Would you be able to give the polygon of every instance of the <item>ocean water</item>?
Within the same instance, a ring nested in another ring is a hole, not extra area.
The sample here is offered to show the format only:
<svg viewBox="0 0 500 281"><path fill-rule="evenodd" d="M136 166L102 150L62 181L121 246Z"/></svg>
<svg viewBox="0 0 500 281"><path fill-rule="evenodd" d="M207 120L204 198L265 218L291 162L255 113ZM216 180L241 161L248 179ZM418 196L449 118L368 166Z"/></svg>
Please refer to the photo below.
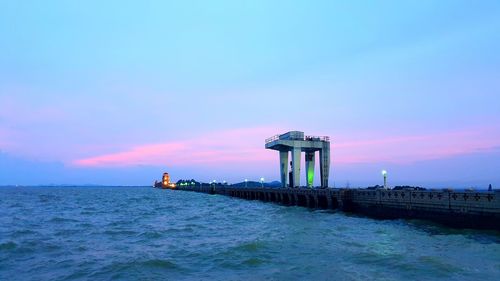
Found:
<svg viewBox="0 0 500 281"><path fill-rule="evenodd" d="M143 187L0 187L0 280L404 280L500 280L500 234L496 232L452 229L421 221L395 220L376 220L329 210L314 210L198 193L155 189Z"/></svg>

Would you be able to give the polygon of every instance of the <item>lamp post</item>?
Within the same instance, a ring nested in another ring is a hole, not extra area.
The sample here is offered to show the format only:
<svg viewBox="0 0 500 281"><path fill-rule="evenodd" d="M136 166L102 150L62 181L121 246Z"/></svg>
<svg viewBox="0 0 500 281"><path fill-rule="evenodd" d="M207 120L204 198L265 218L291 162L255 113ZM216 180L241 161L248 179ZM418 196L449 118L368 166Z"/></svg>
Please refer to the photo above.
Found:
<svg viewBox="0 0 500 281"><path fill-rule="evenodd" d="M261 186L263 189L264 178L262 177L260 178Z"/></svg>
<svg viewBox="0 0 500 281"><path fill-rule="evenodd" d="M381 172L383 176L384 180L384 189L387 189L387 172L386 170L382 170L382 172Z"/></svg>
<svg viewBox="0 0 500 281"><path fill-rule="evenodd" d="M246 179L244 180L245 184L245 188L247 188L248 179Z"/></svg>

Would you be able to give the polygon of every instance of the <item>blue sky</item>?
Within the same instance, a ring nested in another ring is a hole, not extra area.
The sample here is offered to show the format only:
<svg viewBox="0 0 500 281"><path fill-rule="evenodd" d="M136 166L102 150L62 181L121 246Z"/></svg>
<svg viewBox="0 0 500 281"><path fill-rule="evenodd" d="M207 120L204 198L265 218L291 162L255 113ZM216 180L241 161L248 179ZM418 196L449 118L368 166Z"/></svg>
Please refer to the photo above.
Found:
<svg viewBox="0 0 500 281"><path fill-rule="evenodd" d="M331 182L363 185L380 183L380 169L389 169L393 184L418 184L434 186L484 186L489 182L500 186L500 177L496 171L500 165L500 3L496 1L249 1L2 1L0 8L0 184L94 183L99 184L148 184L164 171L170 171L174 179L185 178L237 181L246 178L278 179L278 157L275 152L263 150L263 140L269 136L289 130L302 130L308 134L329 135L333 142Z"/></svg>

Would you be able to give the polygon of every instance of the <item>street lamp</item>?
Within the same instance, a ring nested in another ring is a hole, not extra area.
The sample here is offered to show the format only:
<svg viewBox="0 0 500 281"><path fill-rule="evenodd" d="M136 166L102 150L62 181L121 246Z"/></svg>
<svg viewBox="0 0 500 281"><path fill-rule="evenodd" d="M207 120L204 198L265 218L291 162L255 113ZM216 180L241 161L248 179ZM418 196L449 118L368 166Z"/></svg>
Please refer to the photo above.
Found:
<svg viewBox="0 0 500 281"><path fill-rule="evenodd" d="M382 172L381 172L383 176L384 180L384 189L387 189L387 172L386 170L382 170Z"/></svg>
<svg viewBox="0 0 500 281"><path fill-rule="evenodd" d="M262 177L260 178L261 186L263 189L264 178Z"/></svg>
<svg viewBox="0 0 500 281"><path fill-rule="evenodd" d="M247 187L248 179L246 179L244 181L245 183L245 187Z"/></svg>

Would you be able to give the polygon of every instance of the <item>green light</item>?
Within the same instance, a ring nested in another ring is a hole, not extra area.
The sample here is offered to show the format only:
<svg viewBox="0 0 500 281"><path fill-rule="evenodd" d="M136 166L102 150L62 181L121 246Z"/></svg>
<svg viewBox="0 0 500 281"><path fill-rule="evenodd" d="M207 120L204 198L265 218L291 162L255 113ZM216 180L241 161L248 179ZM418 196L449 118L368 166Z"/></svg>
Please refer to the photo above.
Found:
<svg viewBox="0 0 500 281"><path fill-rule="evenodd" d="M307 175L308 179L307 178L308 182L308 186L312 186L313 185L314 177L314 171L308 171Z"/></svg>

